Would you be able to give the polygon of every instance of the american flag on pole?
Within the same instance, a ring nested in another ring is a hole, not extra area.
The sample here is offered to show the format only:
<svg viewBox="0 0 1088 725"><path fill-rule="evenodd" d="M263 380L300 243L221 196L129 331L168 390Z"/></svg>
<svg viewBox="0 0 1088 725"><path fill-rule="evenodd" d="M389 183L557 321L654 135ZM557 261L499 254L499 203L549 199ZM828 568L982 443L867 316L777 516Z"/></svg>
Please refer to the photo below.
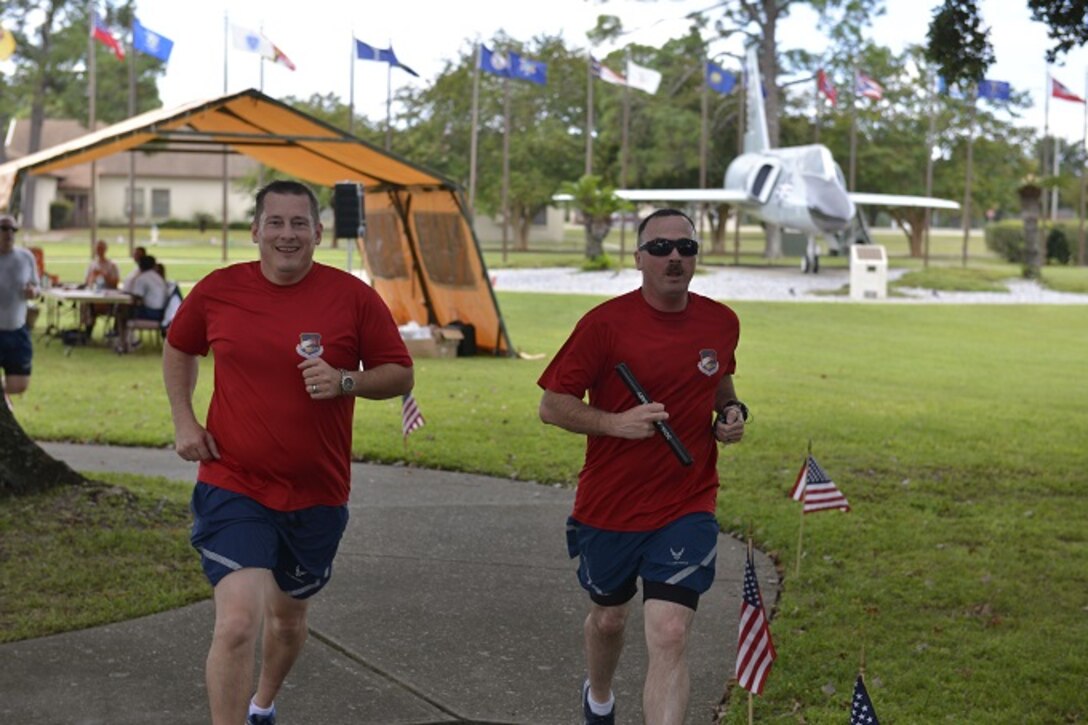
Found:
<svg viewBox="0 0 1088 725"><path fill-rule="evenodd" d="M845 497L810 454L803 463L790 494L792 499L804 502L803 513L834 509L849 511L850 507Z"/></svg>
<svg viewBox="0 0 1088 725"><path fill-rule="evenodd" d="M880 725L872 703L865 687L862 676L860 674L856 681L852 701L849 725Z"/></svg>
<svg viewBox="0 0 1088 725"><path fill-rule="evenodd" d="M424 426L425 421L411 392L402 396L402 434L405 439L414 431Z"/></svg>
<svg viewBox="0 0 1088 725"><path fill-rule="evenodd" d="M882 99L884 90L878 82L859 71L856 75L856 94L865 97L878 101Z"/></svg>
<svg viewBox="0 0 1088 725"><path fill-rule="evenodd" d="M776 656L757 581L750 550L746 559L741 609L738 630L738 648L736 662L736 677L740 686L755 694L761 694L772 664Z"/></svg>

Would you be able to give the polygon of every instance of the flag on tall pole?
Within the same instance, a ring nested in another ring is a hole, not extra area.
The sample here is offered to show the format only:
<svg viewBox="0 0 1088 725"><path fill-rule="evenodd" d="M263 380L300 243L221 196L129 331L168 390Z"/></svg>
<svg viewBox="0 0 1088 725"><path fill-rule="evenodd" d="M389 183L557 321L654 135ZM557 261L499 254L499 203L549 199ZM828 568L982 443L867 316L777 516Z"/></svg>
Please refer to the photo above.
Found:
<svg viewBox="0 0 1088 725"><path fill-rule="evenodd" d="M231 23L234 48L248 52L258 53L264 58L276 63L283 65L292 71L296 70L296 66L279 47L274 44L262 33Z"/></svg>
<svg viewBox="0 0 1088 725"><path fill-rule="evenodd" d="M858 674L852 699L849 725L880 725L873 705L865 687L862 675Z"/></svg>
<svg viewBox="0 0 1088 725"><path fill-rule="evenodd" d="M511 79L528 81L540 85L545 85L547 81L547 63L523 57L518 53L511 51L492 51L485 46L481 45L480 50L479 68L491 74Z"/></svg>
<svg viewBox="0 0 1088 725"><path fill-rule="evenodd" d="M735 671L739 686L755 694L761 694L772 665L776 658L776 654L761 598L749 544L744 573L742 600L738 629L738 647Z"/></svg>
<svg viewBox="0 0 1088 725"><path fill-rule="evenodd" d="M832 106L836 106L837 102L837 92L834 86L830 81L824 69L819 69L817 73L817 90L826 97Z"/></svg>
<svg viewBox="0 0 1088 725"><path fill-rule="evenodd" d="M120 43L95 12L93 16L93 26L92 37L110 48L117 59L123 61L125 57L124 50Z"/></svg>
<svg viewBox="0 0 1088 725"><path fill-rule="evenodd" d="M882 100L884 89L877 81L858 71L856 75L856 93L861 96L869 98L873 100Z"/></svg>
<svg viewBox="0 0 1088 725"><path fill-rule="evenodd" d="M705 78L707 87L715 91L720 94L725 95L731 94L736 85L736 76L719 65L711 61L707 61L705 68Z"/></svg>
<svg viewBox="0 0 1088 725"><path fill-rule="evenodd" d="M134 18L132 27L133 37L132 43L135 50L151 56L163 62L168 62L174 44L172 40L150 30L141 24L138 20Z"/></svg>
<svg viewBox="0 0 1088 725"><path fill-rule="evenodd" d="M415 77L419 77L419 74L411 68L400 62L395 53L391 45L385 49L377 48L357 39L354 39L355 47L355 57L360 60L368 60L387 63L392 67L400 68L409 74Z"/></svg>
<svg viewBox="0 0 1088 725"><path fill-rule="evenodd" d="M804 502L803 513L834 509L849 511L850 507L846 498L810 454L806 458L802 465L790 494L791 499Z"/></svg>
<svg viewBox="0 0 1088 725"><path fill-rule="evenodd" d="M662 79L662 74L656 70L640 65L629 59L626 66L626 77L628 86L652 95L656 93Z"/></svg>
<svg viewBox="0 0 1088 725"><path fill-rule="evenodd" d="M627 86L627 79L621 74L604 65L590 54L591 71L592 75L599 78L603 81L610 84L623 86Z"/></svg>
<svg viewBox="0 0 1088 725"><path fill-rule="evenodd" d="M1086 102L1085 99L1077 95L1056 79L1051 77L1051 95L1056 98L1083 104Z"/></svg>
<svg viewBox="0 0 1088 725"><path fill-rule="evenodd" d="M412 393L408 393L402 396L402 434L406 442L409 435L414 431L424 426L425 422L420 410Z"/></svg>

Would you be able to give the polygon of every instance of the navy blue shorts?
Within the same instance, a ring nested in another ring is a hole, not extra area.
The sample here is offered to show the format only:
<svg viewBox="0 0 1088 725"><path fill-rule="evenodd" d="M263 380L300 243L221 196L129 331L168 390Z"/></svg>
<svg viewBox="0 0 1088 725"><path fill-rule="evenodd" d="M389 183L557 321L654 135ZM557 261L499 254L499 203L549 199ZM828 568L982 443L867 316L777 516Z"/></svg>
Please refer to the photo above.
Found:
<svg viewBox="0 0 1088 725"><path fill-rule="evenodd" d="M644 599L661 599L678 603L695 610L700 595L710 589L715 575L716 551L719 529L716 519L710 513L693 513L682 517L660 529L644 532L619 532L599 529L582 524L570 517L567 523L568 552L572 558L579 557L578 578L594 602L602 606L617 606L625 603L637 594L637 578L642 577L644 588Z"/></svg>
<svg viewBox="0 0 1088 725"><path fill-rule="evenodd" d="M14 330L0 330L0 366L7 375L29 376L31 372L33 352L29 328L25 327Z"/></svg>
<svg viewBox="0 0 1088 725"><path fill-rule="evenodd" d="M201 554L203 570L213 586L229 573L244 568L261 568L271 570L280 589L294 598L305 599L317 593L331 578L333 561L348 520L347 506L320 506L289 512L272 510L246 496L198 481L194 490L191 503L194 520L190 540L194 548Z"/></svg>

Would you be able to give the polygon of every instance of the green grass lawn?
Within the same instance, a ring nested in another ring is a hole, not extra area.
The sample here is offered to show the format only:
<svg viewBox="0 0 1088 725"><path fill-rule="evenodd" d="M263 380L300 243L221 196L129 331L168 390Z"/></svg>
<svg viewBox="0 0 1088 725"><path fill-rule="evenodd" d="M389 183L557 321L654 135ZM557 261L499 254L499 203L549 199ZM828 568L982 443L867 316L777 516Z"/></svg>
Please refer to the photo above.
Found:
<svg viewBox="0 0 1088 725"><path fill-rule="evenodd" d="M1088 508L1084 480L1088 393L1082 380L1088 355L1088 317L1083 306L1005 306L788 304L736 303L743 327L736 387L755 414L743 444L722 450L719 520L730 533L747 534L775 559L785 582L777 602L764 582L779 659L755 711L758 721L842 723L863 648L870 694L885 722L1054 723L1088 721L1088 620ZM399 401L360 402L355 423L354 454L365 459L571 485L581 463L583 439L538 423L536 380L546 360L476 358L418 360L416 395L428 422L403 445L399 431ZM172 433L155 349L118 357L101 348L77 348L68 356L55 344L37 346L32 391L17 402L17 418L34 438L168 446ZM577 318L601 298L500 292L499 300L513 337L524 351L554 354ZM201 595L196 562L183 542L156 550L146 578L156 583L134 606L110 605L75 626L169 607ZM854 510L807 516L800 575L795 575L799 505L786 497L811 439L814 455L849 499ZM64 593L84 598L84 583L69 572L19 620L26 635L61 629L65 617L41 613L54 597L59 610L73 606ZM37 585L12 578L9 559L0 557L7 611ZM206 407L211 375L205 368L197 390L197 409ZM10 516L0 520L6 538L29 524ZM741 697L724 720L740 724L747 717ZM734 633L714 633L724 648L734 647ZM71 528L94 534L93 522L75 521ZM59 554L48 568L72 568Z"/></svg>

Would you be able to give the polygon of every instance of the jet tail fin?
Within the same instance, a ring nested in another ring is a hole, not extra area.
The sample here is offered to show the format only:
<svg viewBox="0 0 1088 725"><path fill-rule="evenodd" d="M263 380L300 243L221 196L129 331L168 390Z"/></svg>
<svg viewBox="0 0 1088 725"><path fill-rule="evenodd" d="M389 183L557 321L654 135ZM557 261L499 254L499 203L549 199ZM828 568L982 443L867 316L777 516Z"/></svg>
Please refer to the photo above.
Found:
<svg viewBox="0 0 1088 725"><path fill-rule="evenodd" d="M754 44L748 48L746 58L746 83L747 127L744 139L744 152L749 153L766 151L771 148L768 131L762 85L758 61L758 46Z"/></svg>

